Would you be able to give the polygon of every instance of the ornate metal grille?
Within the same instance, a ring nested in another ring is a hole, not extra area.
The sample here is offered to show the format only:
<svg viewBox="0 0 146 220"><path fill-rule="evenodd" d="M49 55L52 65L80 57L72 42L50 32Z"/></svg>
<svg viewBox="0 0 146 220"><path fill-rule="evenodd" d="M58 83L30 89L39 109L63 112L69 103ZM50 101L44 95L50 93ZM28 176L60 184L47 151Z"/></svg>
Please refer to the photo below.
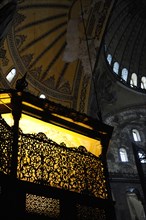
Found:
<svg viewBox="0 0 146 220"><path fill-rule="evenodd" d="M78 203L77 208L77 216L78 218L76 219L81 220L98 220L96 219L101 220L106 220L106 214L104 209L102 209L95 207L86 206L80 205Z"/></svg>
<svg viewBox="0 0 146 220"><path fill-rule="evenodd" d="M2 118L0 118L0 171L1 169L4 173L9 174L10 174L11 165L12 149L12 143L13 139L12 130Z"/></svg>
<svg viewBox="0 0 146 220"><path fill-rule="evenodd" d="M38 196L30 194L26 194L26 212L40 215L44 215L52 218L59 219L60 213L60 206L59 201L58 199L43 197L45 196Z"/></svg>
<svg viewBox="0 0 146 220"><path fill-rule="evenodd" d="M18 162L17 175L18 179L26 181L50 186L77 192L82 193L87 193L92 195L96 197L105 199L108 198L108 194L107 190L106 179L104 175L104 166L100 158L95 156L89 152L83 147L73 148L68 148L64 146L61 146L46 137L46 135L42 133L34 134L24 134L20 131L19 136ZM6 127L5 121L1 121L0 128L1 136L0 141L1 145L0 152L1 155L0 170L8 174L10 173L10 163L12 155L12 149L11 151L12 141L12 131Z"/></svg>

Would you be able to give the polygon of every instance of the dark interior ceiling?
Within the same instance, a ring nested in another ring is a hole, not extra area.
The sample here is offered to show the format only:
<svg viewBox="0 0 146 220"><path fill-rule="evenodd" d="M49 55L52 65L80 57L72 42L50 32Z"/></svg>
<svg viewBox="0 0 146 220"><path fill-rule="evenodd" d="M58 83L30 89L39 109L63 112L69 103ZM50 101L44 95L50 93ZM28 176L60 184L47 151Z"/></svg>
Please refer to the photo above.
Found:
<svg viewBox="0 0 146 220"><path fill-rule="evenodd" d="M117 62L119 63L119 68L120 72L125 67L129 73L129 77L127 81L127 85L130 85L130 78L132 73L136 73L138 77L138 82L136 87L139 88L141 87L141 77L146 76L146 19L146 2L144 1L118 0L113 11L107 30L105 38L105 43L107 50L106 54L112 54L112 63Z"/></svg>
<svg viewBox="0 0 146 220"><path fill-rule="evenodd" d="M94 92L90 92L97 88L92 88L92 79L96 57L97 59L101 41L105 28L106 21L110 18L106 31L104 41L108 53L112 54L113 60L119 62L121 69L126 67L130 73L136 72L139 77L146 76L146 12L145 14L146 5L145 1L121 0L114 1L103 0L99 1L93 0L78 1L68 0L35 0L31 1L25 0L17 0L17 9L10 29L6 37L1 41L0 48L1 53L0 66L0 88L15 88L16 81L22 77L27 73L26 78L28 85L27 90L37 96L41 94L45 94L47 98L52 101L60 103L66 106L82 112L88 113L91 98L97 94ZM119 99L116 103L121 108L124 106L120 103L129 104L123 98L121 94L124 90L120 91L118 86L114 92ZM17 73L12 82L7 82L6 77L12 68L16 68ZM133 95L130 105L135 104ZM106 112L111 111L113 107L107 108ZM13 2L12 0L6 2ZM128 97L130 100L130 93Z"/></svg>

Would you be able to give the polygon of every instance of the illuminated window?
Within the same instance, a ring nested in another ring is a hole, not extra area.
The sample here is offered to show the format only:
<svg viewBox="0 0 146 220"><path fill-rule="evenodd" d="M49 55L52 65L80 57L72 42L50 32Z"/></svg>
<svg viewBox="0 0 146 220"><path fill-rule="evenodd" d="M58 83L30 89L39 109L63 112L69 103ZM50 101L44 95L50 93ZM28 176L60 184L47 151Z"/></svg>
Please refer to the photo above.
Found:
<svg viewBox="0 0 146 220"><path fill-rule="evenodd" d="M141 141L140 135L138 130L137 129L133 129L132 132L134 141Z"/></svg>
<svg viewBox="0 0 146 220"><path fill-rule="evenodd" d="M141 87L142 89L146 89L146 77L144 75L141 79Z"/></svg>
<svg viewBox="0 0 146 220"><path fill-rule="evenodd" d="M128 158L126 149L122 147L122 148L119 149L120 158L122 162L128 162Z"/></svg>
<svg viewBox="0 0 146 220"><path fill-rule="evenodd" d="M16 74L16 69L14 68L7 74L6 78L9 82L13 82L12 81Z"/></svg>
<svg viewBox="0 0 146 220"><path fill-rule="evenodd" d="M47 97L43 94L40 94L39 98L44 99Z"/></svg>
<svg viewBox="0 0 146 220"><path fill-rule="evenodd" d="M139 149L138 151L138 155L141 163L146 163L146 154L144 150L143 149Z"/></svg>
<svg viewBox="0 0 146 220"><path fill-rule="evenodd" d="M121 76L123 80L127 81L128 73L128 71L125 67L124 69L123 67Z"/></svg>
<svg viewBox="0 0 146 220"><path fill-rule="evenodd" d="M137 77L136 73L132 73L130 83L131 87L136 86L137 86Z"/></svg>
<svg viewBox="0 0 146 220"><path fill-rule="evenodd" d="M112 59L112 55L110 54L108 54L107 59L108 62L111 66Z"/></svg>
<svg viewBox="0 0 146 220"><path fill-rule="evenodd" d="M119 71L119 63L117 62L115 62L113 66L113 70L117 75Z"/></svg>

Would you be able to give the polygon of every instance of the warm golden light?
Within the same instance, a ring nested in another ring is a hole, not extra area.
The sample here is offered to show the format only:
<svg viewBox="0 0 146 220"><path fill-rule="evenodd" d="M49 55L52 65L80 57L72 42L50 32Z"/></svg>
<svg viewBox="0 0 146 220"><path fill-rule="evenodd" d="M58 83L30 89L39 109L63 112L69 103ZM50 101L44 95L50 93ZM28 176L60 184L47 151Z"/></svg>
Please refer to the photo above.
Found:
<svg viewBox="0 0 146 220"><path fill-rule="evenodd" d="M22 104L37 110L42 111L43 111L43 109L30 103L22 101Z"/></svg>
<svg viewBox="0 0 146 220"><path fill-rule="evenodd" d="M101 153L102 148L101 145L100 141L74 132L63 128L40 120L29 116L24 114L23 113L19 122L19 126L23 133L33 133L38 134L36 133L43 132L49 138L59 144L64 143L65 143L67 147L79 147L80 145L84 146L87 150L94 154L94 155L99 156ZM2 114L2 116L5 120L10 126L13 126L13 118L11 114Z"/></svg>
<svg viewBox="0 0 146 220"><path fill-rule="evenodd" d="M57 117L61 118L65 120L73 123L81 126L92 130L94 129L92 127L81 122L74 121L73 119L65 117L65 116L60 115L53 113L51 114Z"/></svg>
<svg viewBox="0 0 146 220"><path fill-rule="evenodd" d="M7 104L11 103L11 98L9 94L7 93L2 93L4 94L0 94L0 104Z"/></svg>

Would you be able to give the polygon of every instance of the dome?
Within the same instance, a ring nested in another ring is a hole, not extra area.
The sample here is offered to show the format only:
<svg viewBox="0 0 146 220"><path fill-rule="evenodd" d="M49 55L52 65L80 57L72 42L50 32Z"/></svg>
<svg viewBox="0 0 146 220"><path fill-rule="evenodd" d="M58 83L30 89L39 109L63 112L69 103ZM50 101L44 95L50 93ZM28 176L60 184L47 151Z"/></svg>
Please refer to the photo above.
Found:
<svg viewBox="0 0 146 220"><path fill-rule="evenodd" d="M66 0L59 1L59 0L50 1L52 0L42 0L28 1L20 0L17 4L17 10L15 14L13 24L8 33L6 38L2 41L0 46L1 56L0 68L1 80L0 84L1 88L15 88L16 82L27 73L26 78L28 85L27 90L37 96L45 97L53 101L75 109L79 109L80 96L87 100L86 91L88 95L90 88L90 77L85 77L84 71L80 61L84 56L84 50L80 44L79 46L79 39L83 34L82 27L80 1ZM91 1L86 1L82 5L84 11ZM87 18L89 12L86 12ZM86 84L86 88L82 88ZM82 93L86 89L83 96Z"/></svg>
<svg viewBox="0 0 146 220"><path fill-rule="evenodd" d="M123 84L130 88L130 89L146 93L146 61L145 63L146 57L146 2L142 0L140 1L134 0L119 0L116 4L107 28L107 31L105 37L105 54L109 67L113 73L116 78Z"/></svg>

